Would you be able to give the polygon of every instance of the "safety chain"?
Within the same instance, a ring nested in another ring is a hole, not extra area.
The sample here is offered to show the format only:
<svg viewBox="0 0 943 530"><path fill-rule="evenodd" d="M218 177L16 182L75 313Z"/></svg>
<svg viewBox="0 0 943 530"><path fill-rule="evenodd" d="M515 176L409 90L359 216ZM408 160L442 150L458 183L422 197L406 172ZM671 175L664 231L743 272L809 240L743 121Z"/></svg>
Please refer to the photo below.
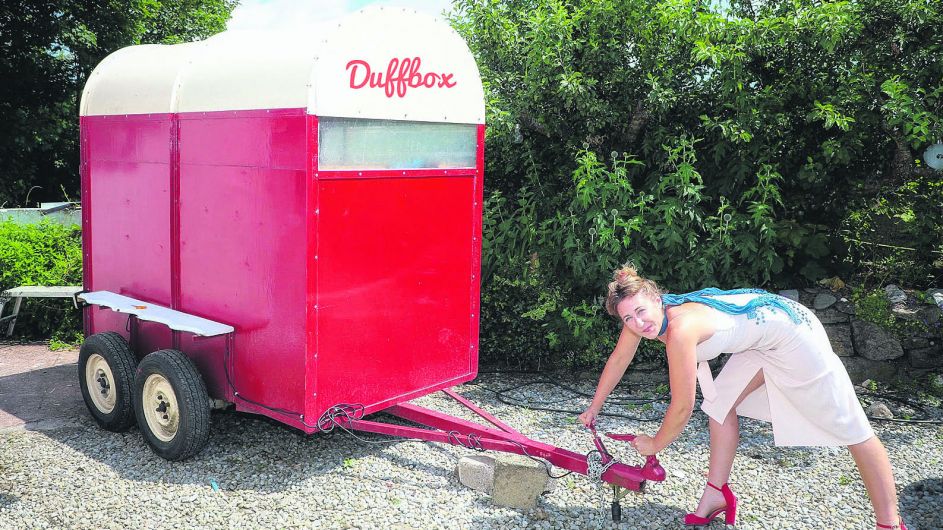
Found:
<svg viewBox="0 0 943 530"><path fill-rule="evenodd" d="M597 450L592 450L586 454L587 467L587 471L586 475L593 480L601 480L602 475L612 466L617 462L613 457L608 463L603 463L601 453Z"/></svg>
<svg viewBox="0 0 943 530"><path fill-rule="evenodd" d="M460 432L455 430L447 431L447 439L450 444L455 445L459 445L467 449L483 452L487 450L482 445L479 436L473 432L466 435L462 435ZM464 441L460 438L463 436L464 436L466 441Z"/></svg>
<svg viewBox="0 0 943 530"><path fill-rule="evenodd" d="M321 415L317 423L317 427L321 433L331 433L335 427L339 427L347 432L344 423L349 424L356 420L363 419L365 407L361 404L339 404L331 407ZM344 418L343 423L338 421L337 418Z"/></svg>

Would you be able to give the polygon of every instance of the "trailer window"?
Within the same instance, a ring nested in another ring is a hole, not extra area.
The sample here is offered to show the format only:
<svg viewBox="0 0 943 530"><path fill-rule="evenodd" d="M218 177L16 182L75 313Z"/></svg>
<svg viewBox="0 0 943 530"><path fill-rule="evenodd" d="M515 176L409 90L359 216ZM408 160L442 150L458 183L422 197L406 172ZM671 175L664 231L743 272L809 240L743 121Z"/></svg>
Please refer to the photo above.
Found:
<svg viewBox="0 0 943 530"><path fill-rule="evenodd" d="M321 117L319 121L319 168L323 170L376 169L463 168L475 167L476 158L477 126L473 124L459 124Z"/></svg>

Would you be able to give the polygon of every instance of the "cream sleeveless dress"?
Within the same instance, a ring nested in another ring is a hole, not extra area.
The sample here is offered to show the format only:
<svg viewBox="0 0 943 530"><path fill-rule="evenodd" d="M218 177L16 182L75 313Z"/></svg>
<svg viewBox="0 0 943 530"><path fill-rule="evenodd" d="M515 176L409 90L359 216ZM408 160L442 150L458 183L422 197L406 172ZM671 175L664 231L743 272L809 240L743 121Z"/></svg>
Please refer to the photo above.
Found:
<svg viewBox="0 0 943 530"><path fill-rule="evenodd" d="M776 446L839 446L857 444L871 438L874 433L857 398L846 370L838 357L833 351L823 326L809 309L799 304L793 305L802 321L796 325L784 311L768 307L760 309L755 319L744 315L731 315L707 306L714 315L716 330L713 336L697 345L698 381L703 395L702 410L717 422L723 422L737 398L760 369L764 372L765 384L747 396L735 411L738 415L771 422ZM706 362L722 353L732 353L715 380ZM714 297L741 306L758 295L754 294L738 294Z"/></svg>

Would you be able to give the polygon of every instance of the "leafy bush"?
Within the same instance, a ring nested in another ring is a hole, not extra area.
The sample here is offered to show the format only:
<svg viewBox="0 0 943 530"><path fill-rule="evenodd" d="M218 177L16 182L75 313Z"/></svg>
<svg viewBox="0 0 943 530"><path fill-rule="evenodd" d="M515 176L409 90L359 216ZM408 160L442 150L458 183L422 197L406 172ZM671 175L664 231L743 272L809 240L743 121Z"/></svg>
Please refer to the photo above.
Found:
<svg viewBox="0 0 943 530"><path fill-rule="evenodd" d="M649 273L652 278L677 290L697 289L706 280L710 285L730 280L741 286L766 282L783 264L776 251L774 210L781 204L777 183L781 178L766 167L735 202L722 197L715 207L703 193L703 180L694 168L696 162L692 140L681 136L669 150L657 187L649 194L633 189L630 174L644 168L638 160L614 153L610 164L601 162L592 151L580 151L574 177L574 192L553 217L539 222L530 214L538 209L536 197L525 188L512 209L499 191L486 200L484 233L486 282L482 313L483 323L482 352L493 347L504 355L511 351L515 359L534 357L529 365L540 365L545 357L568 365L591 362L609 351L619 330L601 308L600 283L627 257ZM515 264L524 269L511 280L493 271L508 271ZM547 277L559 279L553 285ZM503 246L501 254L492 251Z"/></svg>
<svg viewBox="0 0 943 530"><path fill-rule="evenodd" d="M943 179L936 175L918 176L900 185L879 190L873 196L856 200L844 219L842 234L848 246L847 260L863 277L866 284L880 286L891 282L921 288L936 286L943 277Z"/></svg>
<svg viewBox="0 0 943 530"><path fill-rule="evenodd" d="M45 286L58 285L82 285L82 256L80 230L78 226L66 226L45 220L38 224L21 225L10 220L0 221L0 291L23 285ZM15 329L16 336L23 338L52 338L57 341L76 342L81 333L81 315L73 306L71 301L59 299L28 299L22 307ZM4 314L10 315L8 308Z"/></svg>
<svg viewBox="0 0 943 530"><path fill-rule="evenodd" d="M616 333L599 313L599 298L613 268L631 258L643 272L674 292L711 285L719 287L793 285L839 274L847 278L873 268L853 240L882 240L884 231L866 232L861 217L881 218L874 202L875 189L895 190L894 215L905 206L915 215L896 215L902 240L891 245L922 249L882 266L911 279L935 274L929 254L940 249L939 196L930 187L940 176L915 162L924 147L943 134L943 9L926 0L831 2L804 0L716 3L691 0L458 0L452 22L476 55L485 87L488 125L484 268L485 294L505 288L522 298L501 300L509 315L539 315L532 337L514 336L520 350L533 343L533 354L577 361L599 357ZM499 344L502 327L483 327L483 344ZM553 306L537 295L539 288L552 290ZM492 298L484 299L483 316Z"/></svg>
<svg viewBox="0 0 943 530"><path fill-rule="evenodd" d="M557 310L559 301L559 291L541 281L535 273L525 278L511 280L499 275L493 275L491 281L482 287L481 330L481 361L487 364L518 369L534 367L538 369L550 361L558 343L558 335L550 326L547 316Z"/></svg>

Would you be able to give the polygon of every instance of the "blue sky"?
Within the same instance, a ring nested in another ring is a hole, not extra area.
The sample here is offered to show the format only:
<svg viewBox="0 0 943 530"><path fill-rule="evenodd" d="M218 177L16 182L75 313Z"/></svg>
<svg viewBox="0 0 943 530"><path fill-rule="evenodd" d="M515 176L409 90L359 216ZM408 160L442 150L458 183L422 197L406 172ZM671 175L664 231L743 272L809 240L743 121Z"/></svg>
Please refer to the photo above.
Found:
<svg viewBox="0 0 943 530"><path fill-rule="evenodd" d="M436 15L449 8L452 0L241 0L240 5L235 8L227 25L227 29L258 30L314 26L327 21L339 18L348 13L373 5L407 6Z"/></svg>

